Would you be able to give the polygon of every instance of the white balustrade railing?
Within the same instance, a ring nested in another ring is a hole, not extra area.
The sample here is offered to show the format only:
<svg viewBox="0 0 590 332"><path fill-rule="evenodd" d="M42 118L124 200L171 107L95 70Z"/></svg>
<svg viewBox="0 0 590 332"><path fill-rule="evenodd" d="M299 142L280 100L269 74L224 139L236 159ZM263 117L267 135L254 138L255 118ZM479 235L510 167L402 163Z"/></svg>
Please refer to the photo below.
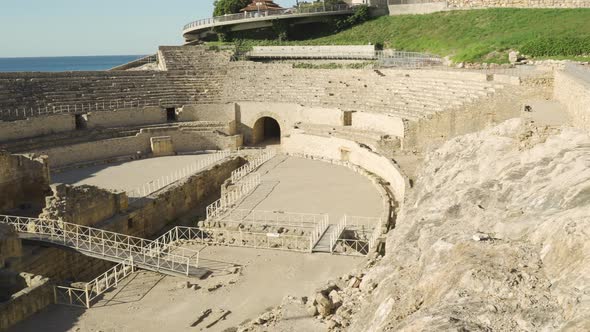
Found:
<svg viewBox="0 0 590 332"><path fill-rule="evenodd" d="M207 220L211 220L220 216L245 196L250 193L260 185L261 181L260 174L254 173L242 179L234 185L234 187L223 194L221 198L209 205L206 210L207 216Z"/></svg>
<svg viewBox="0 0 590 332"><path fill-rule="evenodd" d="M44 106L26 107L14 109L8 109L0 110L0 120L14 120L25 119L29 117L58 114L80 113L84 113L102 111L109 111L126 108L140 108L152 106L160 106L159 102L147 100L135 100L131 101L119 100L110 100L108 101L96 102L80 103L69 105L60 104L56 106Z"/></svg>
<svg viewBox="0 0 590 332"><path fill-rule="evenodd" d="M119 262L132 259L134 264L143 268L155 271L177 275L182 274L188 276L198 268L194 258L194 251L174 252L175 246L163 249L153 245L153 241L127 235L60 221L12 216L0 216L0 222L13 226L17 232L27 234L27 238L40 241L52 243L69 247L92 256ZM196 261L198 264L198 253Z"/></svg>
<svg viewBox="0 0 590 332"><path fill-rule="evenodd" d="M268 161L276 156L276 150L262 150L260 154L254 159L235 170L231 174L231 179L232 183L236 183L244 177L249 174Z"/></svg>
<svg viewBox="0 0 590 332"><path fill-rule="evenodd" d="M127 191L126 193L129 198L130 203L147 196L183 179L193 175L210 166L230 156L232 151L226 150L207 155L204 159L198 161L183 168L179 169L168 175L149 182L135 189Z"/></svg>

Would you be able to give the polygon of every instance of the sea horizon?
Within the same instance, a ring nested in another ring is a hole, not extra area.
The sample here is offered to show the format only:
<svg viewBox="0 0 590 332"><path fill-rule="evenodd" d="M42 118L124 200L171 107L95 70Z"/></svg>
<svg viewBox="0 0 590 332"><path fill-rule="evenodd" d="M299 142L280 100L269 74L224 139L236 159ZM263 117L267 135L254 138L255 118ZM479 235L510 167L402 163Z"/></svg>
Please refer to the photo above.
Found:
<svg viewBox="0 0 590 332"><path fill-rule="evenodd" d="M80 56L41 56L19 57L0 57L0 72L56 72L79 71L98 71L107 70L112 68L141 58L148 55L84 55Z"/></svg>

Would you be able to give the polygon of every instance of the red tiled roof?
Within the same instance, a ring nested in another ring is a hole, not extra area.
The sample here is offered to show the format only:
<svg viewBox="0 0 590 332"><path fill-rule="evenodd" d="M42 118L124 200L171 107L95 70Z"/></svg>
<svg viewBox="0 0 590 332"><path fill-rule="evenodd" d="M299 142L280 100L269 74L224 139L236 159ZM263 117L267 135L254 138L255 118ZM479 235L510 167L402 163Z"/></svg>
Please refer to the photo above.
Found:
<svg viewBox="0 0 590 332"><path fill-rule="evenodd" d="M248 12L257 11L278 10L283 9L283 8L276 4L271 0L253 0L249 5L239 11L244 12Z"/></svg>

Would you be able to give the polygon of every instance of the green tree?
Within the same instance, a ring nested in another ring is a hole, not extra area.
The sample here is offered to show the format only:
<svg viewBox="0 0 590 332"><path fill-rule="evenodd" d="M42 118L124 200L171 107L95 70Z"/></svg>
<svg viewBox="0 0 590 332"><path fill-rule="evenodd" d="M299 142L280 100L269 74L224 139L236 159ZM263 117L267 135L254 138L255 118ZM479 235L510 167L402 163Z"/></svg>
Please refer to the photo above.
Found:
<svg viewBox="0 0 590 332"><path fill-rule="evenodd" d="M214 3L214 9L213 16L222 16L228 14L232 14L239 13L240 9L245 7L252 1L248 0L216 0Z"/></svg>

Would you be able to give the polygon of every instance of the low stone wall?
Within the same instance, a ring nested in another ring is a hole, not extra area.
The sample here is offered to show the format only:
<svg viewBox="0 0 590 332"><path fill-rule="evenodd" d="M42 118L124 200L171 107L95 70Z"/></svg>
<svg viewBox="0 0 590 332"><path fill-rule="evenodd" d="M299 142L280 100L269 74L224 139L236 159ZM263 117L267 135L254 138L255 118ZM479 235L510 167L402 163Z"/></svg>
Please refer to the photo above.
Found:
<svg viewBox="0 0 590 332"><path fill-rule="evenodd" d="M283 57L288 58L324 58L331 55L337 56L341 56L344 54L351 54L363 56L369 58L373 58L375 55L375 45L331 45L329 46L254 46L252 50L249 52L249 56L254 57L268 57L279 58Z"/></svg>
<svg viewBox="0 0 590 332"><path fill-rule="evenodd" d="M389 15L392 16L402 15L417 14L427 14L447 10L447 5L446 1L437 2L433 0L426 3L410 3L412 1L408 1L409 3L397 4L389 5Z"/></svg>
<svg viewBox="0 0 590 332"><path fill-rule="evenodd" d="M22 204L30 205L34 208L40 210L44 203L45 198L49 193L49 170L46 158L36 158L31 155L14 155L4 152L0 152L0 212L7 211L17 208Z"/></svg>
<svg viewBox="0 0 590 332"><path fill-rule="evenodd" d="M554 91L554 99L565 105L571 119L571 123L578 128L590 129L590 69L574 65L567 65L564 70L555 72Z"/></svg>
<svg viewBox="0 0 590 332"><path fill-rule="evenodd" d="M11 299L6 302L0 303L0 330L6 329L43 309L54 302L53 286L47 278L36 276L26 276L26 280L28 287L12 295Z"/></svg>
<svg viewBox="0 0 590 332"><path fill-rule="evenodd" d="M282 149L287 153L308 155L321 157L329 159L347 161L377 175L389 183L389 186L398 203L403 203L408 182L397 165L392 161L380 155L360 146L355 142L339 138L308 135L304 133L294 133L288 137L284 138L282 144Z"/></svg>
<svg viewBox="0 0 590 332"><path fill-rule="evenodd" d="M29 118L25 120L11 121L0 121L0 142L12 141L21 139L46 135L57 133L72 131L76 129L75 119L73 115L67 114L62 114L58 115L42 116Z"/></svg>
<svg viewBox="0 0 590 332"><path fill-rule="evenodd" d="M230 135L234 135L237 133L236 116L236 105L233 103L226 103L222 104L202 104L186 105L177 112L177 120L182 122L189 121L204 121L219 122L227 126L227 130L225 134Z"/></svg>
<svg viewBox="0 0 590 332"><path fill-rule="evenodd" d="M590 8L590 0L389 0L389 14L393 16L395 15L414 14L426 14L445 10L464 9L501 8Z"/></svg>
<svg viewBox="0 0 590 332"><path fill-rule="evenodd" d="M86 128L93 128L125 127L147 125L167 123L167 117L166 112L163 108L157 107L150 107L126 109L121 109L113 111L107 111L91 112L86 115Z"/></svg>
<svg viewBox="0 0 590 332"><path fill-rule="evenodd" d="M403 138L405 134L404 126L404 122L401 118L381 113L359 112L352 113L352 120L351 127L356 129L378 131L386 134Z"/></svg>
<svg viewBox="0 0 590 332"><path fill-rule="evenodd" d="M448 7L453 8L469 9L476 8L504 7L523 8L586 8L590 7L590 0L446 0Z"/></svg>
<svg viewBox="0 0 590 332"><path fill-rule="evenodd" d="M52 186L53 195L46 198L46 205L42 213L39 217L44 219L55 220L86 226L92 226L121 212L126 210L128 206L128 199L125 193L118 193L108 190L86 185L75 186L59 184Z"/></svg>
<svg viewBox="0 0 590 332"><path fill-rule="evenodd" d="M49 157L51 168L61 168L68 165L102 161L124 156L150 155L151 151L151 144L150 139L153 137L170 136L172 140L175 152L179 153L184 152L190 152L202 150L235 149L241 145L241 138L238 136L226 136L211 132L200 132L176 128L177 127L164 127L156 128L142 129L139 134L133 136L88 142L33 151L36 153L46 155Z"/></svg>

